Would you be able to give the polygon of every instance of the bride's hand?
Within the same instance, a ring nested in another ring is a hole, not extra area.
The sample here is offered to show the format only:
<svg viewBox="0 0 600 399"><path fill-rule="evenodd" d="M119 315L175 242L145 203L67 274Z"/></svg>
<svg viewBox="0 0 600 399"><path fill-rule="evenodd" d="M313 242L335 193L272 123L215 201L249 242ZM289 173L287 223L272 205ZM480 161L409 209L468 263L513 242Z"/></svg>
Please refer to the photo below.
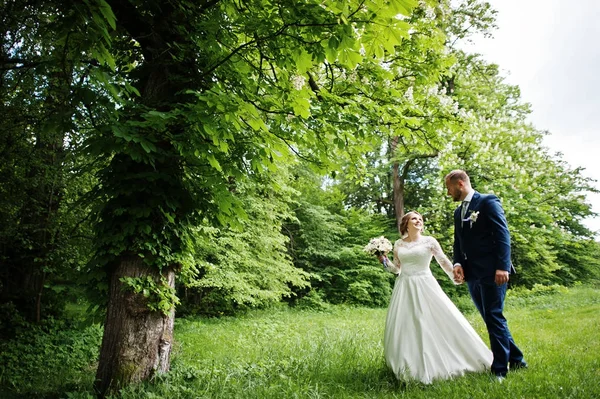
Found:
<svg viewBox="0 0 600 399"><path fill-rule="evenodd" d="M460 284L464 283L464 272L462 266L458 265L460 266L455 266L453 269L454 281L456 284Z"/></svg>

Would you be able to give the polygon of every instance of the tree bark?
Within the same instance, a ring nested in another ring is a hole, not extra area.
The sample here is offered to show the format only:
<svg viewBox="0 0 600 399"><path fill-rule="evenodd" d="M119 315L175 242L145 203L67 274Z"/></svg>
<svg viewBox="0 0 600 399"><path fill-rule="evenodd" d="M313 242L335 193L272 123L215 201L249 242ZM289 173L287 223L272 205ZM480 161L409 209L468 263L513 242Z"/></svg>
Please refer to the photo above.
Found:
<svg viewBox="0 0 600 399"><path fill-rule="evenodd" d="M401 230L401 221L404 214L404 187L406 175L410 161L403 167L403 174L400 173L400 164L396 159L393 163L392 172L393 200L394 212L398 231L400 236L402 235ZM395 159L399 140L397 136L393 138L391 145L391 154Z"/></svg>
<svg viewBox="0 0 600 399"><path fill-rule="evenodd" d="M393 180L393 200L397 229L400 235L402 235L401 230L401 221L404 214L404 180L399 172L399 163L394 161L393 168L393 172L392 176Z"/></svg>
<svg viewBox="0 0 600 399"><path fill-rule="evenodd" d="M95 385L95 390L102 398L130 383L140 382L149 378L158 373L166 373L170 366L170 355L173 341L174 309L166 315L148 308L146 299L140 294L134 293L120 281L123 277L151 277L158 282L161 276L158 270L147 267L139 257L121 259L120 263L110 275L109 299L102 343ZM170 269L165 276L169 286L174 287L175 273Z"/></svg>
<svg viewBox="0 0 600 399"><path fill-rule="evenodd" d="M150 266L144 263L141 258L121 255L115 270L108 270L110 285L106 321L96 377L95 388L100 397L116 392L126 385L146 380L158 373L168 372L170 365L170 355L173 337L174 308L168 315L149 309L146 298L125 288L120 279L124 277L151 277L158 282L162 273L156 265ZM186 88L192 90L199 85L197 78L198 62L193 36L181 33L192 31L190 12L184 2L149 2L142 9L129 1L108 0L118 22L118 34L129 37L139 44L143 57L133 76L134 84L141 94L138 100L144 107L166 112L184 101ZM146 182L157 185L149 197L144 183L134 187L135 194L114 196L113 202L124 208L137 207L141 204L162 204L172 195L178 197L171 202L178 204L187 203L186 190L176 186L180 179L182 159L167 138L149 128L146 136L156 139L155 145L168 154L164 161L158 160L151 166L134 161L126 154L116 154L115 159L123 158L126 169L115 168L106 173L108 184L120 185L121 173L135 174L134 170L152 173L158 171L172 177L175 187L153 181ZM157 231L163 231L162 216L157 210L157 215L148 215L148 224ZM175 265L166 273L162 271L170 287L174 287ZM132 114L123 113L123 117L132 120L145 120L134 107ZM167 135L175 134L183 128L173 121ZM179 206L177 220L184 220L187 213ZM114 218L110 206L106 205L106 217ZM139 203L129 202L135 197ZM163 207L168 210L171 205L167 204ZM134 224L140 220L130 220Z"/></svg>
<svg viewBox="0 0 600 399"><path fill-rule="evenodd" d="M401 221L405 213L405 183L411 168L417 159L434 158L438 156L438 152L437 151L427 154L409 154L406 161L403 165L400 171L400 162L394 160L392 170L393 202L397 228L400 235L402 235L401 230ZM392 139L390 149L390 153L394 159L397 156L396 152L399 144L399 137L397 136Z"/></svg>

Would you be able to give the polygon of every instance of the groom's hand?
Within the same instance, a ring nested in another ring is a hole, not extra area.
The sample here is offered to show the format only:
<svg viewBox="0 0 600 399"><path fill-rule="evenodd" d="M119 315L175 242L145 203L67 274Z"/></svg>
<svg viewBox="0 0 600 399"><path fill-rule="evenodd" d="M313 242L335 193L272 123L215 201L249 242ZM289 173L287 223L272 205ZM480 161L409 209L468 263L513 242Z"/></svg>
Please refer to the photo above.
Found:
<svg viewBox="0 0 600 399"><path fill-rule="evenodd" d="M496 270L495 277L495 282L497 285L501 285L507 283L509 280L509 272L504 270Z"/></svg>
<svg viewBox="0 0 600 399"><path fill-rule="evenodd" d="M464 281L464 271L462 267L463 266L458 265L453 268L453 274L455 283L460 284L462 284Z"/></svg>

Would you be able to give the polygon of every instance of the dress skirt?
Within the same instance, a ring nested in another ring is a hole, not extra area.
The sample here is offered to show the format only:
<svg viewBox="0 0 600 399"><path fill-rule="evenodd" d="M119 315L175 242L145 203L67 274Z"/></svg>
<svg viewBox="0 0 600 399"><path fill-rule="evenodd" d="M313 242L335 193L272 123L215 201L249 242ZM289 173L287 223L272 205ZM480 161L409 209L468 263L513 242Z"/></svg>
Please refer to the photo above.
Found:
<svg viewBox="0 0 600 399"><path fill-rule="evenodd" d="M437 379L446 379L462 375L466 372L480 372L489 370L493 357L491 352L463 315L443 291L429 269L410 273L401 273L396 280L387 314L384 341L384 349L386 362L398 379L407 380L415 379L427 384Z"/></svg>

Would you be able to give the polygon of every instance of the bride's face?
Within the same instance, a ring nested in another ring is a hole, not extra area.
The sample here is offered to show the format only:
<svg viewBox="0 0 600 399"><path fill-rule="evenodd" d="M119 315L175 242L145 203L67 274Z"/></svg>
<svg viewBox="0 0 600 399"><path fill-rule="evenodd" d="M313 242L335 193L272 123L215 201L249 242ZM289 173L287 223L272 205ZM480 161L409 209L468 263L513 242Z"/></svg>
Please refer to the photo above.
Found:
<svg viewBox="0 0 600 399"><path fill-rule="evenodd" d="M409 220L408 225L407 227L409 231L422 231L424 226L422 217L420 215L416 214L412 214Z"/></svg>

